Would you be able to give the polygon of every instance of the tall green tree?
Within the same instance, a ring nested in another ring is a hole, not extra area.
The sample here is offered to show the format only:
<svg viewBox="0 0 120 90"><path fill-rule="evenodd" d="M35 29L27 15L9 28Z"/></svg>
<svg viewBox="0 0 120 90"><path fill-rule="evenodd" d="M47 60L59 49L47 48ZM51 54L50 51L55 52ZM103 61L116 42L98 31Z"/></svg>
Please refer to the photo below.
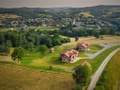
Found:
<svg viewBox="0 0 120 90"><path fill-rule="evenodd" d="M86 82L87 82L90 71L89 67L85 65L84 66L80 66L75 69L75 71L72 76L73 76L73 78L77 84L81 86L81 87L85 86Z"/></svg>
<svg viewBox="0 0 120 90"><path fill-rule="evenodd" d="M0 44L4 43L5 42L5 38L3 34L4 33L0 33Z"/></svg>
<svg viewBox="0 0 120 90"><path fill-rule="evenodd" d="M100 32L98 30L94 30L93 33L93 35L97 38L101 37L100 36Z"/></svg>
<svg viewBox="0 0 120 90"><path fill-rule="evenodd" d="M39 49L41 54L44 55L47 51L48 49L46 45L41 45Z"/></svg>
<svg viewBox="0 0 120 90"><path fill-rule="evenodd" d="M110 35L115 35L115 29L111 28L110 31Z"/></svg>
<svg viewBox="0 0 120 90"><path fill-rule="evenodd" d="M75 36L75 41L78 41L79 39L79 37L77 36Z"/></svg>
<svg viewBox="0 0 120 90"><path fill-rule="evenodd" d="M20 46L16 48L15 48L12 54L11 55L13 61L16 61L17 60L19 64L22 59L24 55L24 49Z"/></svg>

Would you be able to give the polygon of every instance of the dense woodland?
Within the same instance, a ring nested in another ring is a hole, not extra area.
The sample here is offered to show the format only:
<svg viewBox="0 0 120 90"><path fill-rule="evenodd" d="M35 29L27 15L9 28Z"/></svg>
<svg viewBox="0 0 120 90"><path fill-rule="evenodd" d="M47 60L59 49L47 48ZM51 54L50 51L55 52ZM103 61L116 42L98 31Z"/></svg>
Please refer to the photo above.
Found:
<svg viewBox="0 0 120 90"><path fill-rule="evenodd" d="M58 33L57 32L53 34L55 35L51 35L46 32L38 31L36 31L32 29L28 31L15 31L1 32L0 35L0 52L3 53L3 52L5 53L9 53L10 51L10 47L13 47L11 46L15 47L22 46L24 49L34 51L32 50L39 51L40 48L38 48L42 45L46 45L49 48L53 46L60 45L63 43L71 42L70 41L70 39L68 38L64 38L60 37Z"/></svg>

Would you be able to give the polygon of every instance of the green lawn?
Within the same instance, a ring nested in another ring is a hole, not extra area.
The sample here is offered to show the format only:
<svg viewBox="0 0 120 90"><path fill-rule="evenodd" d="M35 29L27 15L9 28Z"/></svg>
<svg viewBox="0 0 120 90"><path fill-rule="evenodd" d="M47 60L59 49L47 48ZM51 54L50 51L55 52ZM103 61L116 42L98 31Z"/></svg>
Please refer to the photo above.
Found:
<svg viewBox="0 0 120 90"><path fill-rule="evenodd" d="M58 28L51 26L41 26L37 27L30 27L27 29L32 28L36 30L50 30L50 31L54 30L58 30Z"/></svg>
<svg viewBox="0 0 120 90"><path fill-rule="evenodd" d="M89 58L84 54L87 53L94 53L99 50L103 48L104 47L102 47L98 45L92 45L90 46L90 50L85 52L79 52L79 57L82 58L78 61L74 63L64 63L59 60L60 52L67 50L74 49L77 47L73 45L69 46L56 46L55 48L55 52L46 54L44 57L41 57L40 53L38 52L34 52L26 51L26 55L28 52L29 56L25 56L22 61L21 64L22 65L34 68L45 70L49 70L58 71L58 72L60 71L64 72L62 71L67 71L71 72L71 70L72 70L81 62L85 60L87 59L85 58Z"/></svg>

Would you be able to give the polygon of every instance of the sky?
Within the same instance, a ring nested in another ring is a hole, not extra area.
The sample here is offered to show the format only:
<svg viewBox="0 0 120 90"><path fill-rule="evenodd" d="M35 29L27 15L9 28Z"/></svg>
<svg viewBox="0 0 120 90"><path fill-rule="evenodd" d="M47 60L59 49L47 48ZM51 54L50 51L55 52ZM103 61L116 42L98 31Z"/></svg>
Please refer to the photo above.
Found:
<svg viewBox="0 0 120 90"><path fill-rule="evenodd" d="M51 7L87 7L91 6L104 5L120 5L120 0L0 0L0 7L8 8L23 7L34 7L32 8L40 7L48 7L46 8Z"/></svg>

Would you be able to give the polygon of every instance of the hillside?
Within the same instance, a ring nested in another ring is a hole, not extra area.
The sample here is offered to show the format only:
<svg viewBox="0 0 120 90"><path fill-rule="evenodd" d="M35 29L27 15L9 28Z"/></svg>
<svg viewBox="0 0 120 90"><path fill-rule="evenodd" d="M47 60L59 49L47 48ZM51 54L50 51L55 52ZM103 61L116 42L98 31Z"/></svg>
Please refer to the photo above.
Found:
<svg viewBox="0 0 120 90"><path fill-rule="evenodd" d="M61 14L65 15L65 13L71 14L71 16L78 13L83 12L89 12L96 17L99 17L106 13L108 13L112 11L110 10L118 11L120 8L120 6L104 6L100 5L102 6L87 7L83 8L64 8L66 7L60 8L25 8L27 7L19 8L9 8L11 9L7 8L0 8L0 14L14 14L25 17L29 18L30 17L37 17L37 14L52 14L56 15L59 14L63 15Z"/></svg>

